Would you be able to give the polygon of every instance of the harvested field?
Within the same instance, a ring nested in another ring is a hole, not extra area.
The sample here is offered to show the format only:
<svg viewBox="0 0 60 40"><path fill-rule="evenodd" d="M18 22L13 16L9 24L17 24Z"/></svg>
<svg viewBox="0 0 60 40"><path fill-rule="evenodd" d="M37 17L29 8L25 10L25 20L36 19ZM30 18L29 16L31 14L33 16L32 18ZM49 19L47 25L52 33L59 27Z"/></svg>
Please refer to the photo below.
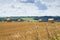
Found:
<svg viewBox="0 0 60 40"><path fill-rule="evenodd" d="M59 39L60 40L60 26L60 22L51 23L47 22L0 22L0 40L51 40L49 39L53 40L50 38L54 37L53 38L58 40ZM59 38L55 37L58 36Z"/></svg>

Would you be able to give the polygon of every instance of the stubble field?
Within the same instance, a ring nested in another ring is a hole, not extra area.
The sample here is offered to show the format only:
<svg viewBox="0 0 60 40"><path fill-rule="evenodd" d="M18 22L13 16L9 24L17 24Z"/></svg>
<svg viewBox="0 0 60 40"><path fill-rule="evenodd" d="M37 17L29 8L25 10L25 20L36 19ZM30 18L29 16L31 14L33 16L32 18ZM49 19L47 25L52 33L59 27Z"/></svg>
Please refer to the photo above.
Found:
<svg viewBox="0 0 60 40"><path fill-rule="evenodd" d="M0 40L60 40L60 22L51 23L47 22L0 22Z"/></svg>

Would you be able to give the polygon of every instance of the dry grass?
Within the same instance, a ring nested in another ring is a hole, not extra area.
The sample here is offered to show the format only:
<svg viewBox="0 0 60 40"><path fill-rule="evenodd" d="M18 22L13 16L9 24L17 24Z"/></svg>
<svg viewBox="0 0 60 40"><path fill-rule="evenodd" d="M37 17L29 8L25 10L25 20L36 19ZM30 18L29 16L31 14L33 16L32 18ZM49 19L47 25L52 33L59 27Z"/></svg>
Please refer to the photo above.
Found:
<svg viewBox="0 0 60 40"><path fill-rule="evenodd" d="M0 40L60 40L60 22L51 23L47 22L0 22ZM57 39L57 37L58 37L58 38Z"/></svg>

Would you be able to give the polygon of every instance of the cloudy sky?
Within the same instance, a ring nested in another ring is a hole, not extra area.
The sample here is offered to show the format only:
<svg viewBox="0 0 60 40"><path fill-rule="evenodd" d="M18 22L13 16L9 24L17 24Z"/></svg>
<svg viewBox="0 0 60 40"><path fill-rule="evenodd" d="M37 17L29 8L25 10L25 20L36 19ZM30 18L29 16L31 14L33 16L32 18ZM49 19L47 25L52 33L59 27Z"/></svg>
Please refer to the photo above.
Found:
<svg viewBox="0 0 60 40"><path fill-rule="evenodd" d="M0 0L0 17L13 16L60 16L60 0Z"/></svg>

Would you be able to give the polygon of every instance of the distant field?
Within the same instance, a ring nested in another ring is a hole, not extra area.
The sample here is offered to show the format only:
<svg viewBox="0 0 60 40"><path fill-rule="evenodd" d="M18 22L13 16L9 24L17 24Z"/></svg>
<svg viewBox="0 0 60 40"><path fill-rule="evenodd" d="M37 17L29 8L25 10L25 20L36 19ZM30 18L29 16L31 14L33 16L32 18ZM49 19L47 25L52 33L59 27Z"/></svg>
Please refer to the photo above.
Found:
<svg viewBox="0 0 60 40"><path fill-rule="evenodd" d="M47 22L0 22L0 40L60 40L60 22L51 23Z"/></svg>

